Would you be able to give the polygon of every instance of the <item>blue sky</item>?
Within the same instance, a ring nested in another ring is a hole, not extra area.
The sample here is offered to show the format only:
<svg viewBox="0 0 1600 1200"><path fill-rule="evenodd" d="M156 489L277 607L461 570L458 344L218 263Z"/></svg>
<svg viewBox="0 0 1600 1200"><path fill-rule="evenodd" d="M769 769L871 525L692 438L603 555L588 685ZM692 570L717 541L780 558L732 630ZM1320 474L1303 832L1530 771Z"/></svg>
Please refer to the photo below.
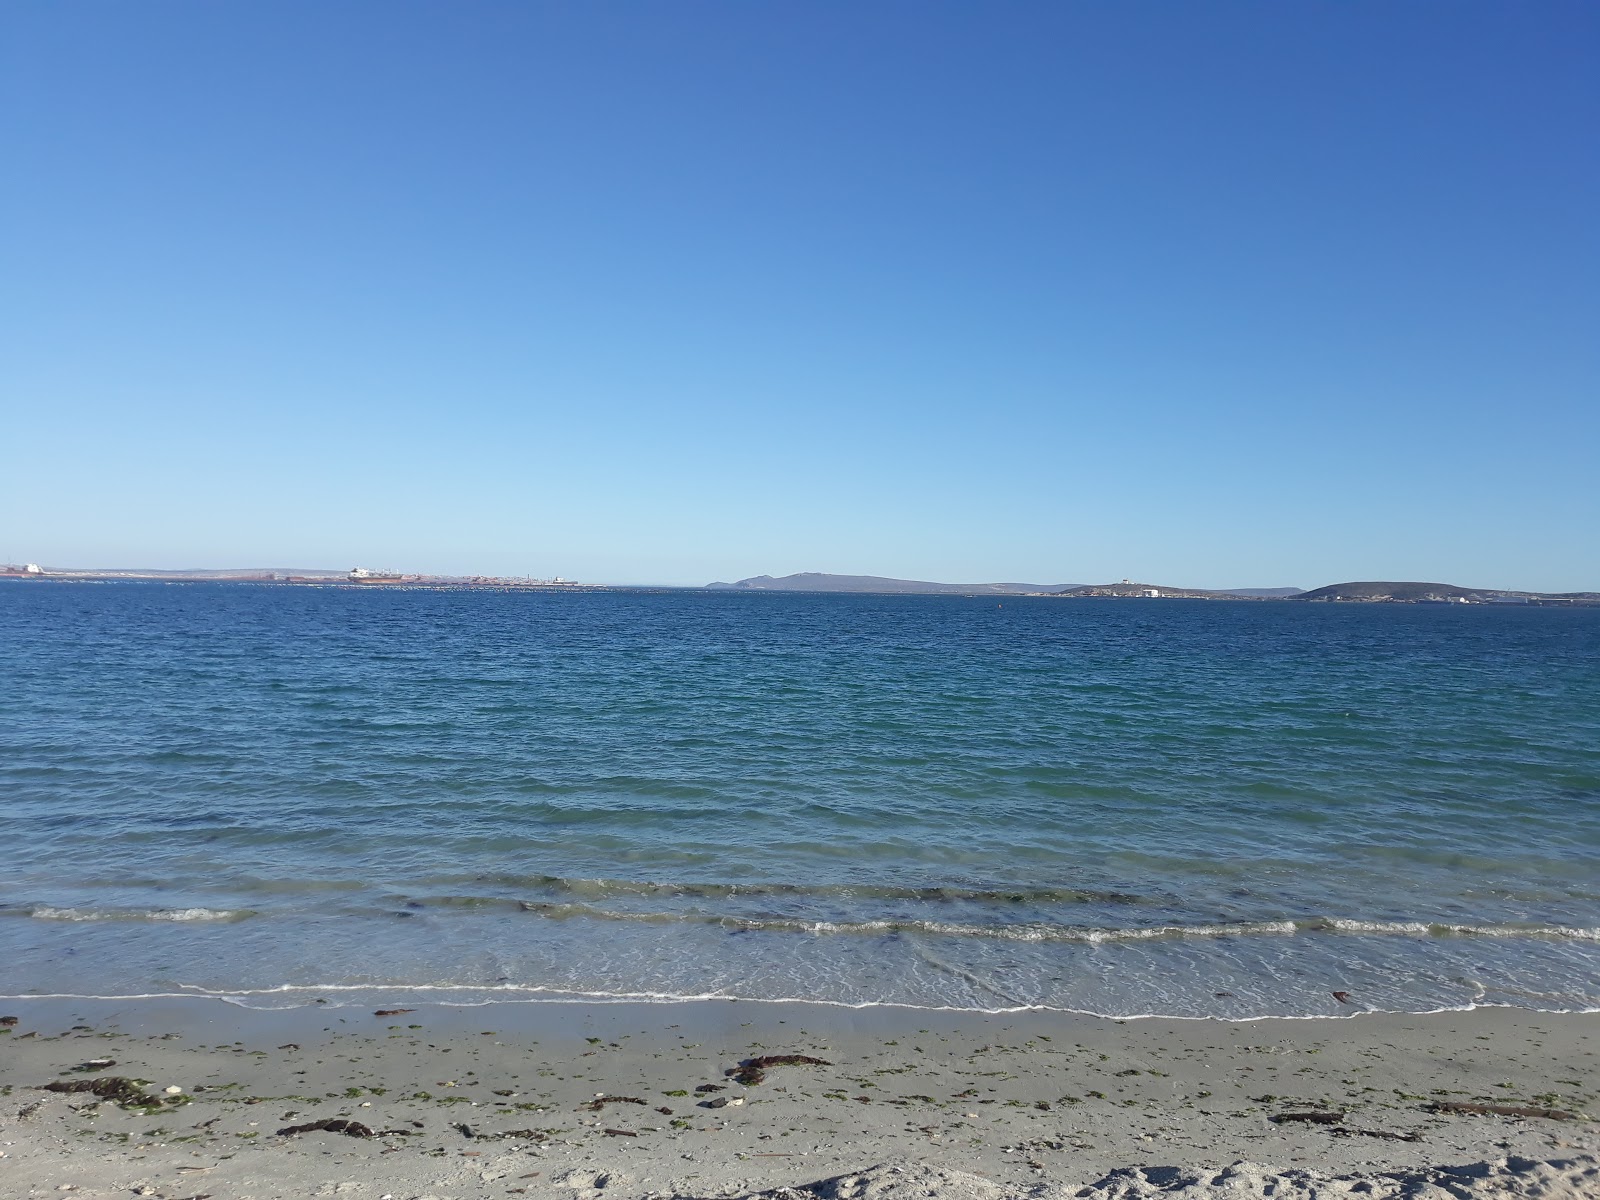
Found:
<svg viewBox="0 0 1600 1200"><path fill-rule="evenodd" d="M681 584L808 569L938 579L1309 586L1345 579L1423 579L1550 589L1600 588L1600 253L1600 8L1588 2L880 3L75 2L12 0L0 21L5 186L0 192L1 558L61 565L398 567Z"/></svg>

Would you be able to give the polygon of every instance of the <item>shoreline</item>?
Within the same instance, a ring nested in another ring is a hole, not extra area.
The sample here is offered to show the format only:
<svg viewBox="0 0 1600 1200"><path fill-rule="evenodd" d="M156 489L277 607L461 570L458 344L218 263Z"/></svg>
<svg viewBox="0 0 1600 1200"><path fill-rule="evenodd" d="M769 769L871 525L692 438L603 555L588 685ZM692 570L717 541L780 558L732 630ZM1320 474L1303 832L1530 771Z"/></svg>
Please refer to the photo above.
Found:
<svg viewBox="0 0 1600 1200"><path fill-rule="evenodd" d="M473 895L415 898L361 885L350 914L185 907L154 909L17 904L1 910L0 957L10 963L0 999L218 997L253 1008L310 1003L656 1002L816 1003L847 1009L883 1005L914 1012L1061 1013L1120 1019L1304 1019L1344 1017L1355 1011L1426 1014L1501 1005L1555 1012L1600 1011L1594 964L1600 926L1312 918L1186 924L1160 913L1160 924L1101 925L1091 913L1079 926L1019 920L1007 909L932 919L923 911L857 922L721 914L674 910L549 916L530 901ZM990 930L978 921L1013 920Z"/></svg>
<svg viewBox="0 0 1600 1200"><path fill-rule="evenodd" d="M0 1005L98 1003L138 1005L161 1002L215 1002L250 1013L272 1013L361 1011L376 1004L408 1003L444 1009L480 1010L508 1006L627 1006L641 1008L731 1004L840 1010L853 1013L881 1010L958 1017L1059 1017L1125 1024L1131 1022L1181 1022L1234 1024L1341 1021L1375 1017L1420 1018L1495 1011L1545 1016L1600 1016L1600 1006L1545 1008L1496 1002L1477 1002L1416 1010L1375 1008L1347 1000L1343 1010L1323 1013L1270 1013L1249 1015L1158 1013L1115 1014L1047 1005L980 1008L952 1005L923 1005L898 1001L850 1001L814 998L632 992L588 992L517 985L434 984L401 985L357 984L304 985L292 984L272 988L223 990L197 988L184 991L111 994L61 992L0 993ZM283 996L305 992L311 999L280 1005L246 1003L246 999ZM437 992L482 995L484 999L454 1000L436 998ZM367 999L332 1003L326 996L365 993Z"/></svg>
<svg viewBox="0 0 1600 1200"><path fill-rule="evenodd" d="M1002 1013L748 1001L427 1003L379 1017L371 1007L246 1008L214 997L0 1000L0 1014L19 1018L0 1039L0 1138L8 1196L143 1194L240 1200L330 1194L357 1200L526 1196L584 1200L605 1196L736 1196L897 1163L908 1183L922 1167L957 1174L932 1190L966 1196L972 1174L1012 1195L1072 1194L1130 1166L1217 1170L1240 1160L1337 1175L1514 1159L1595 1159L1599 1147L1600 1083L1600 1015L1489 1008L1430 1014L1353 1013L1335 1018L1103 1018L1053 1012ZM180 1104L133 1113L91 1096L40 1090L46 1082L141 1079L152 1097L177 1086ZM725 1074L752 1056L792 1054L823 1062L773 1067L759 1084L743 1087ZM1508 1105L1576 1113L1578 1120L1436 1111L1436 1103ZM278 1137L278 1129L318 1121L358 1121L380 1134L369 1140L323 1130ZM1337 1122L1272 1121L1287 1112L1344 1113ZM73 1071L103 1056L115 1067Z"/></svg>

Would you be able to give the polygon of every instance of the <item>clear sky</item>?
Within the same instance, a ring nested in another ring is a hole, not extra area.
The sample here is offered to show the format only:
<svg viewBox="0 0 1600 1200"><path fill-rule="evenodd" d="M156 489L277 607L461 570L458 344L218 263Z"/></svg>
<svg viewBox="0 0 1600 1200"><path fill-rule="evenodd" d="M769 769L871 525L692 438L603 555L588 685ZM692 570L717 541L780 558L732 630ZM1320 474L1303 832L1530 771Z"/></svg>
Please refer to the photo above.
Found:
<svg viewBox="0 0 1600 1200"><path fill-rule="evenodd" d="M1546 589L1600 588L1600 4L1577 2L1061 0L682 0L639 2L9 0L0 16L4 186L0 188L0 558L67 566L369 566L692 584L809 569L936 579L1312 586L1348 579L1416 579Z"/></svg>

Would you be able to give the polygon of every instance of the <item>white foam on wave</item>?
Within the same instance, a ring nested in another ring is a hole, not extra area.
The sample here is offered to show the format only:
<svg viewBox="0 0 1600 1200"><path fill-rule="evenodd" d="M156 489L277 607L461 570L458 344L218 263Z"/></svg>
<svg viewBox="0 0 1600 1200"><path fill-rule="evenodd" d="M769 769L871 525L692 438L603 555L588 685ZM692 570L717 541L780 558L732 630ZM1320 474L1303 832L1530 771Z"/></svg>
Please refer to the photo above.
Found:
<svg viewBox="0 0 1600 1200"><path fill-rule="evenodd" d="M235 921L255 915L252 910L223 910L194 907L178 909L123 909L38 906L28 913L33 919L65 921L165 921L176 922Z"/></svg>
<svg viewBox="0 0 1600 1200"><path fill-rule="evenodd" d="M588 919L649 924L706 924L744 931L839 935L872 936L900 933L919 933L934 936L993 939L1032 942L1074 942L1092 944L1117 941L1191 937L1196 938L1295 934L1299 929L1295 921L1283 920L1197 925L1170 924L1140 927L1095 927L1047 924L982 925L909 918L893 918L856 921L811 920L796 918L743 918L686 913L617 911L584 904L532 904L524 902L520 910L552 919Z"/></svg>
<svg viewBox="0 0 1600 1200"><path fill-rule="evenodd" d="M989 925L910 918L885 918L856 921L773 917L744 918L688 912L637 912L577 903L542 904L516 901L520 911L554 920L583 919L645 924L707 924L744 931L819 935L880 936L900 933L1026 942L1068 942L1092 945L1132 941L1335 934L1376 936L1526 938L1600 942L1600 928L1538 924L1475 924L1410 920L1401 921L1327 917L1193 924L1171 923L1150 926L1098 927L1042 923ZM233 922L263 915L255 909L216 909L197 906L178 908L134 908L38 905L20 912L39 920L78 922L115 921L142 922Z"/></svg>
<svg viewBox="0 0 1600 1200"><path fill-rule="evenodd" d="M1095 945L1111 942L1180 938L1214 938L1262 935L1291 935L1297 932L1296 922L1285 920L1204 925L1170 925L1117 928L1086 928L1047 925L979 926L923 921L906 922L880 921L856 923L810 923L810 928L817 932L869 933L907 931L949 936L990 938L1031 942L1064 941Z"/></svg>
<svg viewBox="0 0 1600 1200"><path fill-rule="evenodd" d="M1394 922L1331 918L1326 921L1327 926L1338 932L1365 934L1406 934L1430 936L1500 937L1507 938L1524 937L1557 938L1591 941L1600 941L1600 928L1575 927L1551 925L1478 925L1454 923Z"/></svg>
<svg viewBox="0 0 1600 1200"><path fill-rule="evenodd" d="M1115 1013L1043 1004L990 1007L916 1004L898 1001L846 1001L799 997L751 997L722 993L604 992L512 984L479 985L465 984L289 984L257 989L216 989L180 984L185 991L117 994L52 993L0 994L0 1000L19 1001L56 1000L123 1001L170 999L212 1000L255 1011L281 1011L287 1008L342 1008L347 1004L251 1005L249 999L294 994L352 994L347 1005L363 1005L374 1001L357 999L355 993L390 1001L424 995L440 1007L477 1008L509 1003L544 1004L688 1004L719 1001L763 1005L790 1005L857 1010L881 1008L986 1015L1050 1013L1110 1020L1213 1021L1230 1025L1277 1020L1336 1021L1385 1016L1429 1016L1470 1012L1480 1009L1509 1009L1559 1015L1598 1014L1600 1006L1547 1008L1489 1002L1473 1002L1417 1010L1369 1008L1347 1012L1311 1014L1200 1015L1151 1012ZM435 993L501 993L476 1000L431 999Z"/></svg>
<svg viewBox="0 0 1600 1200"><path fill-rule="evenodd" d="M578 903L546 904L520 902L521 911L555 920L582 919L661 925L682 923L715 925L743 931L858 936L879 936L898 933L918 933L933 936L993 939L1028 942L1073 942L1094 945L1117 942L1167 939L1342 934L1382 936L1542 938L1600 941L1600 929L1551 925L1481 925L1417 921L1380 921L1322 917L1195 924L1170 923L1152 926L1096 927L1039 923L986 925L905 918L836 921L764 917L743 918L688 912L641 912L611 909Z"/></svg>

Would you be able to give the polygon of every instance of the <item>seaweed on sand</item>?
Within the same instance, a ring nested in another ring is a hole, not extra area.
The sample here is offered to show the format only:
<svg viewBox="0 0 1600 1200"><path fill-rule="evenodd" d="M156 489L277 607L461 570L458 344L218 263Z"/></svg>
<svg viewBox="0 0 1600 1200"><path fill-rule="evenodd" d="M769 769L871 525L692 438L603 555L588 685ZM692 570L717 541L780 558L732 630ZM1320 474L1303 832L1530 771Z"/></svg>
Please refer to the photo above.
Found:
<svg viewBox="0 0 1600 1200"><path fill-rule="evenodd" d="M344 1134L351 1137L370 1138L375 1136L374 1131L366 1125L356 1121L341 1119L326 1119L304 1124L286 1127L277 1131L280 1137L318 1131L325 1131Z"/></svg>
<svg viewBox="0 0 1600 1200"><path fill-rule="evenodd" d="M96 1079L58 1080L45 1085L41 1089L61 1093L91 1093L100 1099L114 1102L124 1109L158 1109L164 1106L175 1106L188 1103L191 1097L179 1093L168 1097L157 1096L143 1091L139 1083L126 1077L110 1076Z"/></svg>
<svg viewBox="0 0 1600 1200"><path fill-rule="evenodd" d="M1420 1134L1348 1127L1329 1130L1333 1134L1346 1137L1357 1136L1363 1136L1381 1139L1408 1142L1419 1142L1423 1140Z"/></svg>
<svg viewBox="0 0 1600 1200"><path fill-rule="evenodd" d="M1297 1111L1277 1114L1268 1118L1271 1122L1281 1124L1295 1122L1332 1125L1341 1123L1346 1114L1342 1112L1312 1111Z"/></svg>
<svg viewBox="0 0 1600 1200"><path fill-rule="evenodd" d="M601 1112L607 1104L624 1103L646 1106L646 1101L640 1098L625 1096L600 1096L578 1107L594 1112Z"/></svg>
<svg viewBox="0 0 1600 1200"><path fill-rule="evenodd" d="M744 1086L755 1086L764 1081L766 1070L773 1067L795 1065L808 1065L831 1066L831 1062L807 1055L783 1054L756 1057L742 1061L738 1067L725 1070L725 1076Z"/></svg>

